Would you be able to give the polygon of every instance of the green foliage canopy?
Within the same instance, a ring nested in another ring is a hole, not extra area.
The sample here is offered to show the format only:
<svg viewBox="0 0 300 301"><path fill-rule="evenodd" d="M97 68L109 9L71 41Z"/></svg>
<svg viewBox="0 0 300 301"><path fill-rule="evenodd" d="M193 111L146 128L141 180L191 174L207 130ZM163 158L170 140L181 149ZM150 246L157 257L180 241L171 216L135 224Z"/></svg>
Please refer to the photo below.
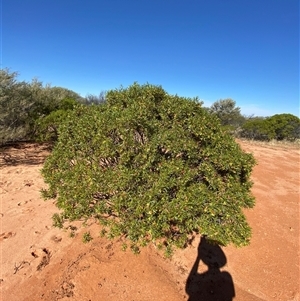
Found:
<svg viewBox="0 0 300 301"><path fill-rule="evenodd" d="M271 140L275 135L273 129L269 128L268 124L266 122L265 118L252 118L248 120L247 120L243 126L242 125L242 130L240 134L242 138L243 137L249 139L260 140L262 141L267 140Z"/></svg>
<svg viewBox="0 0 300 301"><path fill-rule="evenodd" d="M259 140L264 140L268 141L273 139L280 140L288 140L293 141L300 138L300 120L298 117L291 114L277 114L270 117L264 118L253 118L248 120L242 127L241 136L245 138Z"/></svg>
<svg viewBox="0 0 300 301"><path fill-rule="evenodd" d="M275 139L280 140L292 140L299 139L300 137L300 120L298 117L291 114L277 114L268 118L266 121L268 124L269 128L271 128L275 133Z"/></svg>
<svg viewBox="0 0 300 301"><path fill-rule="evenodd" d="M245 119L241 114L240 109L241 108L236 106L236 102L229 98L227 99L222 99L213 103L209 109L209 112L216 115L219 118L222 125L229 128L230 129L235 130L239 128L245 121Z"/></svg>
<svg viewBox="0 0 300 301"><path fill-rule="evenodd" d="M61 218L71 220L93 216L99 218L100 222L109 227L108 235L113 236L125 235L129 240L133 250L152 241L160 246L165 246L168 253L173 246L184 247L194 232L199 232L224 245L232 243L238 246L248 244L252 232L241 209L253 207L255 201L250 193L251 182L249 178L254 162L252 155L244 153L232 137L223 131L217 118L206 112L197 100L167 94L161 87L147 84L141 86L136 83L128 88L110 91L106 95L106 102L100 106L78 106L68 113L68 117L59 129L59 137L54 149L46 161L42 173L49 188L43 191L44 198L57 198L57 205L62 211Z"/></svg>
<svg viewBox="0 0 300 301"><path fill-rule="evenodd" d="M30 96L30 89L29 84L25 82L21 82L17 81L18 74L15 72L11 72L6 69L1 69L0 72L0 136L1 144L3 144L7 141L23 138L27 133L29 129L29 126L27 122L30 110L31 110L34 104Z"/></svg>
<svg viewBox="0 0 300 301"><path fill-rule="evenodd" d="M11 141L18 141L26 139L35 139L46 127L38 128L42 124L46 124L47 120L42 120L56 110L60 110L64 111L69 109L76 104L84 101L77 93L67 89L59 87L52 87L49 85L44 85L34 78L30 83L23 81L18 81L18 73L5 69L0 69L0 140L2 145ZM56 116L65 114L61 112L55 114ZM52 139L55 135L50 135ZM50 119L54 120L53 115ZM61 120L57 118L58 123Z"/></svg>
<svg viewBox="0 0 300 301"><path fill-rule="evenodd" d="M48 114L49 115L44 115L36 119L34 124L35 130L34 136L38 141L43 142L53 142L57 140L58 136L58 129L59 127L67 117L69 111L74 109L78 103L73 99L66 98L61 101L59 106Z"/></svg>

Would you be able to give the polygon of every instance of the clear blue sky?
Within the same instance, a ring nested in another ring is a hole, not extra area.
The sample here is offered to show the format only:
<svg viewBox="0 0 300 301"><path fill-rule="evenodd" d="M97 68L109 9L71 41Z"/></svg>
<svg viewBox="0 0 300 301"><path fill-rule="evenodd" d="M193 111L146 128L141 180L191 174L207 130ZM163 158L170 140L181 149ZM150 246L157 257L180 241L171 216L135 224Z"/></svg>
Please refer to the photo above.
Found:
<svg viewBox="0 0 300 301"><path fill-rule="evenodd" d="M198 96L208 106L218 99L233 98L242 109L242 113L268 116L278 113L291 113L299 116L299 0L137 0L0 0L2 2L1 67L20 72L19 79L29 81L36 76L42 82L71 89L83 96L129 85L136 81L142 84L147 82L160 85L169 93L192 97Z"/></svg>

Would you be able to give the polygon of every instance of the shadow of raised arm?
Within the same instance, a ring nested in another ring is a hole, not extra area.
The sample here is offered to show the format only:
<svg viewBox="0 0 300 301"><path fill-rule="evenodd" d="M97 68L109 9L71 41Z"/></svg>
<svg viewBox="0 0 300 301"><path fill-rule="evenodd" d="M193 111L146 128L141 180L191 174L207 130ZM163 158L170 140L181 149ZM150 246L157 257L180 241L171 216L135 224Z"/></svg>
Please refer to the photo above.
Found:
<svg viewBox="0 0 300 301"><path fill-rule="evenodd" d="M231 275L225 271L220 272L220 268L226 264L226 257L220 246L217 244L211 244L214 242L208 242L204 235L199 243L197 257L187 279L186 286L186 292L189 296L188 301L231 301L235 295L234 287ZM198 273L200 261L201 261L209 268L206 272Z"/></svg>

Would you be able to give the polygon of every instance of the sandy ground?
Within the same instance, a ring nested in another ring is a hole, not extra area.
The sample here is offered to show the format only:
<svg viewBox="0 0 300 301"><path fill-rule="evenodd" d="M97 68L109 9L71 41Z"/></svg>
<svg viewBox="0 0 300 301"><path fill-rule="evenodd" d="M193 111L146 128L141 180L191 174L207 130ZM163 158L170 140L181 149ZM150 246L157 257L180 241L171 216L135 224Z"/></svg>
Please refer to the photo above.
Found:
<svg viewBox="0 0 300 301"><path fill-rule="evenodd" d="M90 301L103 300L179 300L239 300L244 301L267 300L300 300L299 287L299 158L300 153L299 149L286 146L276 146L245 142L240 142L245 151L253 153L258 163L253 172L252 177L254 184L252 191L256 198L256 207L245 212L248 220L253 229L253 237L249 246L240 248L230 246L223 248L210 248L198 237L188 249L176 251L171 260L164 259L153 246L145 247L139 255L134 255L129 251L121 252L121 242L117 240L109 241L99 236L100 227L93 220L83 227L78 223L72 223L70 229L62 230L52 227L51 215L58 211L53 201L42 201L39 191L45 186L39 173L44 159L48 152L45 146L30 144L1 149L0 193L1 201L0 214L1 224L0 235L1 267L0 284L2 301L68 300ZM89 230L94 240L86 244L82 243L82 234Z"/></svg>

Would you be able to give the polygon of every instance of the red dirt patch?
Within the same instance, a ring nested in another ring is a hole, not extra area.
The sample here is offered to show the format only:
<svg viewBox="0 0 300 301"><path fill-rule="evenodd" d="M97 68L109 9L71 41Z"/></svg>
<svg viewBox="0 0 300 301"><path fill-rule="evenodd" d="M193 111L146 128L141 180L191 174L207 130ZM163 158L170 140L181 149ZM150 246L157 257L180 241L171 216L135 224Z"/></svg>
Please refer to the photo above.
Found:
<svg viewBox="0 0 300 301"><path fill-rule="evenodd" d="M80 301L95 300L199 300L216 300L216 288L202 281L204 275L210 275L211 282L220 283L219 287L230 286L230 293L235 295L234 300L248 301L261 300L299 300L299 172L299 149L295 148L255 144L248 142L240 142L244 150L253 153L257 161L252 177L254 184L252 191L256 198L256 207L245 212L248 220L254 231L250 246L238 249L231 246L220 249L207 251L210 258L214 258L210 263L202 257L196 262L199 237L194 241L192 246L176 252L171 260L164 259L152 245L143 249L140 255L134 255L129 251L121 252L121 240L109 241L99 236L99 226L92 222L85 228L74 223L68 232L52 228L51 215L58 211L53 202L41 200L39 192L44 184L39 172L44 158L48 153L45 146L27 144L1 149L1 177L0 182L1 204L0 212L1 226L0 234L1 262L1 270L0 283L2 300L10 301L33 300L76 300ZM186 292L186 283L195 262L196 274L190 278L199 298L193 297L190 289L190 299ZM82 244L82 234L89 230L94 240L86 244ZM70 237L71 231L76 238ZM200 294L206 298L199 299Z"/></svg>

